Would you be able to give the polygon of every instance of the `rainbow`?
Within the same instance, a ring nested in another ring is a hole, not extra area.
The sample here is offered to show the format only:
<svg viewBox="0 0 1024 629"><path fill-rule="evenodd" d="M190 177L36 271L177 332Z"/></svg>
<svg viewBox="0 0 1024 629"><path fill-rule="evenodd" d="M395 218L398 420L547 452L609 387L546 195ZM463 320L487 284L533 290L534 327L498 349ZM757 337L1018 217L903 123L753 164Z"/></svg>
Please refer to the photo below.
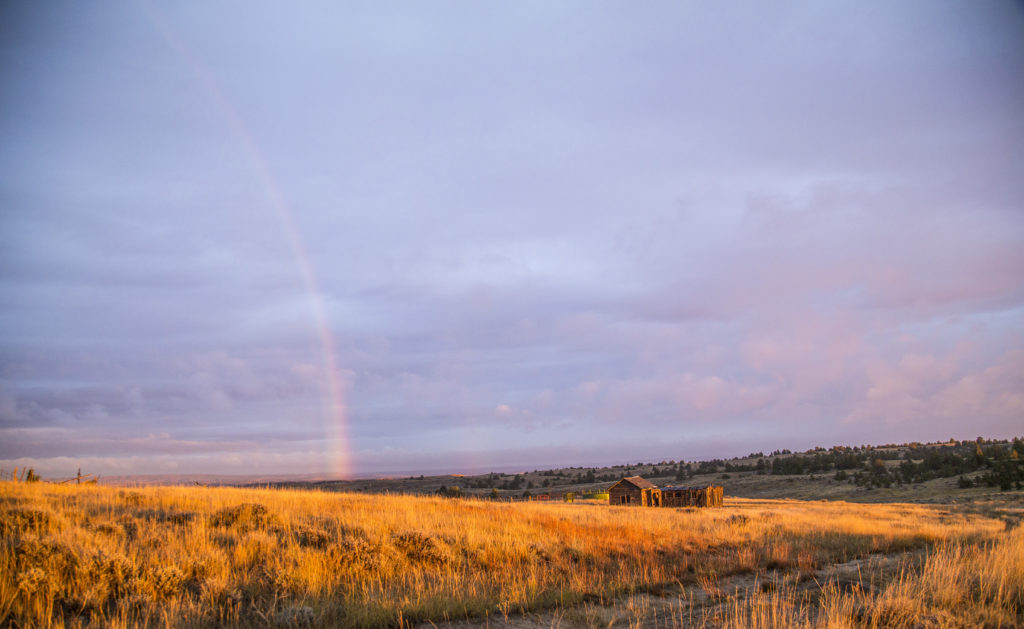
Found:
<svg viewBox="0 0 1024 629"><path fill-rule="evenodd" d="M346 386L342 376L322 294L312 261L295 221L293 212L266 158L244 121L230 102L201 60L174 31L153 6L146 2L140 2L142 8L153 28L186 66L215 107L245 156L257 178L270 205L278 216L290 248L297 262L308 295L320 342L327 399L325 425L325 431L329 447L327 459L328 472L341 478L348 478L351 472L351 453L349 445L347 407L345 401Z"/></svg>

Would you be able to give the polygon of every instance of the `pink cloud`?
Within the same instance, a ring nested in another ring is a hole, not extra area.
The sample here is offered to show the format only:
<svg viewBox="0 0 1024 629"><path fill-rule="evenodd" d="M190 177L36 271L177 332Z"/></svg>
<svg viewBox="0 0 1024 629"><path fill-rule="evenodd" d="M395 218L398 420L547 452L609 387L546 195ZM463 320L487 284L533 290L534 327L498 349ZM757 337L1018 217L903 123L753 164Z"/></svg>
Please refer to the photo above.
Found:
<svg viewBox="0 0 1024 629"><path fill-rule="evenodd" d="M910 424L928 425L929 429L937 427L934 423L952 428L976 425L1009 432L1024 425L1024 351L1014 349L996 357L990 365L971 369L955 350L943 358L919 354L904 356L895 362L872 365L868 375L868 385L850 413L844 419L844 423L887 425Z"/></svg>

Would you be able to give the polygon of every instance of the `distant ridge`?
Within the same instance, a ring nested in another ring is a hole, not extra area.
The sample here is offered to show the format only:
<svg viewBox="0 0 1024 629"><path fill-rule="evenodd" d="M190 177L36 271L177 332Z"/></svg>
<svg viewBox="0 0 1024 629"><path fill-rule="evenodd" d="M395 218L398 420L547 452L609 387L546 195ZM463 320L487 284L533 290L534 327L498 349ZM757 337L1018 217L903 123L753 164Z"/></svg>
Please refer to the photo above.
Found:
<svg viewBox="0 0 1024 629"><path fill-rule="evenodd" d="M99 480L100 484L112 486L156 486L191 485L195 484L220 486L249 485L266 483L303 482L319 482L334 478L324 474L281 474L259 475L203 474L140 474L134 475L102 476Z"/></svg>

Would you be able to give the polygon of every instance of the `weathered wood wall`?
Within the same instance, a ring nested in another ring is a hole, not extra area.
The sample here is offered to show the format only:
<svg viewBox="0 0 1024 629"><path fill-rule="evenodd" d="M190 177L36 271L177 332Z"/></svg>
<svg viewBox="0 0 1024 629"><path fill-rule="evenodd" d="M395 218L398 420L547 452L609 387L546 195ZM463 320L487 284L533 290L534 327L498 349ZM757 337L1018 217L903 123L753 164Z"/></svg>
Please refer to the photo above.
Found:
<svg viewBox="0 0 1024 629"><path fill-rule="evenodd" d="M724 488L720 486L708 486L704 487L671 487L662 489L662 506L679 507L693 506L698 507L719 507L723 505Z"/></svg>
<svg viewBox="0 0 1024 629"><path fill-rule="evenodd" d="M637 506L641 505L642 491L638 488L623 486L612 487L608 492L610 505L630 505Z"/></svg>

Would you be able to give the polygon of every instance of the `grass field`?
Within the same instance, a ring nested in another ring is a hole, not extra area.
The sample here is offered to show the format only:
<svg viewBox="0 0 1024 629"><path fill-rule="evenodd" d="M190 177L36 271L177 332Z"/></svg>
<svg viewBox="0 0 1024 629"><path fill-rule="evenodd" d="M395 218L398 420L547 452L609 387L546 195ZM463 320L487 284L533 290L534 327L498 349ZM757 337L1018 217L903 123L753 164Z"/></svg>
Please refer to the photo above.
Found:
<svg viewBox="0 0 1024 629"><path fill-rule="evenodd" d="M727 499L725 508L710 510L646 509L575 503L496 503L427 497L342 494L292 490L158 487L134 489L0 482L0 620L8 627L250 627L393 627L422 624L538 626L875 627L1018 626L1024 619L1024 535L1001 520L940 506Z"/></svg>

